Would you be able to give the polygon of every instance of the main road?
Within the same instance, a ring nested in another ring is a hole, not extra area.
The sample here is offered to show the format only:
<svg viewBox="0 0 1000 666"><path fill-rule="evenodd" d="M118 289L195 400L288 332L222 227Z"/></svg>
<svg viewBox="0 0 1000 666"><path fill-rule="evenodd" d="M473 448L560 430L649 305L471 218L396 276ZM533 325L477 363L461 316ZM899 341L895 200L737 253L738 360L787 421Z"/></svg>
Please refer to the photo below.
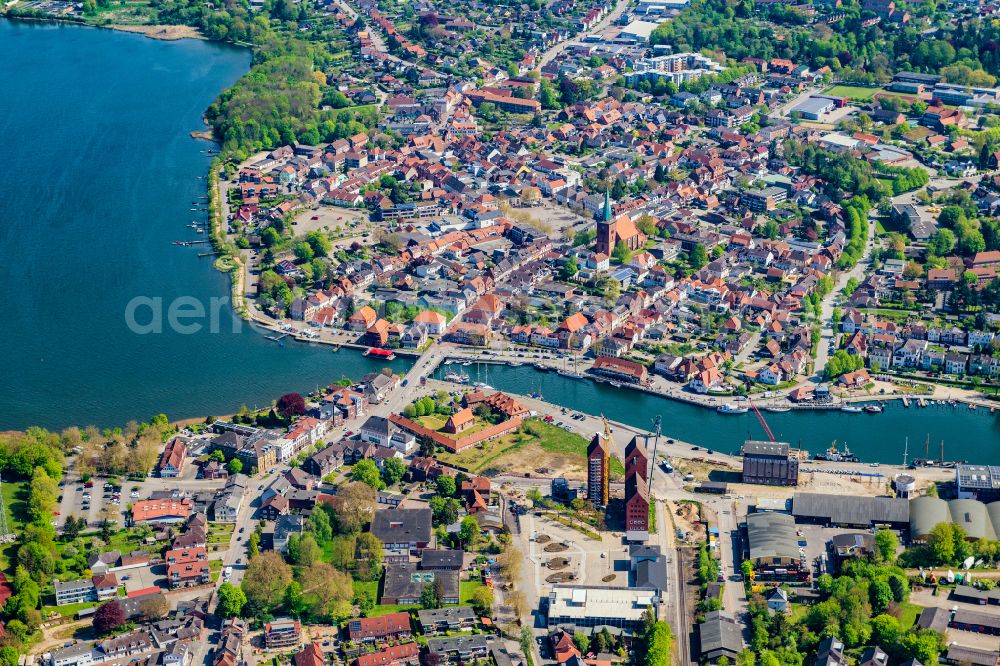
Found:
<svg viewBox="0 0 1000 666"><path fill-rule="evenodd" d="M618 0L614 8L603 18L589 30L587 34L593 34L602 30L621 16L627 7L631 4L632 0ZM539 69L555 58L558 55L570 44L576 41L585 35L577 34L554 45L544 52L538 60L537 65Z"/></svg>

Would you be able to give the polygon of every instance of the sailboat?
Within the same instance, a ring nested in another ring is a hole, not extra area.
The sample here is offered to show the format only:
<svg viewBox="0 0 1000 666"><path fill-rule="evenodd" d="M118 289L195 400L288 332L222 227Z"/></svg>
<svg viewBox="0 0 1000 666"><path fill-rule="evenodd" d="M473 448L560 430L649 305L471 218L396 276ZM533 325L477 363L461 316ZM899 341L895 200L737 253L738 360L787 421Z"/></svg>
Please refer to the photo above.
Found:
<svg viewBox="0 0 1000 666"><path fill-rule="evenodd" d="M566 368L566 363L564 358L564 369L557 373L561 375L569 378L578 379L583 379L583 376L577 372L576 366L577 358L574 354L573 361L573 371L569 372Z"/></svg>

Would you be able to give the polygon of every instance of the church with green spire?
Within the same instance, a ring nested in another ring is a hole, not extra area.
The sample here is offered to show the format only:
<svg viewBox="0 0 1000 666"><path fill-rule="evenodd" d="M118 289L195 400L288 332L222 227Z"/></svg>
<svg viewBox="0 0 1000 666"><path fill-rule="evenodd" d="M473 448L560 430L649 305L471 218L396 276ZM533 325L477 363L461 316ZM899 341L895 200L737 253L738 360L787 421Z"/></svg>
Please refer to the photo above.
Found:
<svg viewBox="0 0 1000 666"><path fill-rule="evenodd" d="M607 189L604 194L604 204L600 213L596 217L597 226L595 253L606 255L610 257L617 243L621 240L632 252L639 249L646 243L646 236L641 233L627 214L620 215L616 220L613 216L609 191Z"/></svg>

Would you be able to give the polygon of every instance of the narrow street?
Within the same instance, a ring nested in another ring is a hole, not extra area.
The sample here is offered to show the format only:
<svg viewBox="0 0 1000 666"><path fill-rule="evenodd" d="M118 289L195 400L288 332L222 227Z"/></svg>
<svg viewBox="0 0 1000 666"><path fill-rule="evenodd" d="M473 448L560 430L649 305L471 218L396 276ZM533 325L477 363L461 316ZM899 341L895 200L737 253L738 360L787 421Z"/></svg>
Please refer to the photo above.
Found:
<svg viewBox="0 0 1000 666"><path fill-rule="evenodd" d="M868 219L868 235L864 253L857 263L850 270L839 273L833 289L821 300L821 335L814 366L814 381L822 381L825 367L830 355L829 350L830 343L835 339L835 328L838 323L832 321L834 307L848 281L853 277L859 282L864 280L866 270L870 268L873 253L875 246L877 222L874 209Z"/></svg>

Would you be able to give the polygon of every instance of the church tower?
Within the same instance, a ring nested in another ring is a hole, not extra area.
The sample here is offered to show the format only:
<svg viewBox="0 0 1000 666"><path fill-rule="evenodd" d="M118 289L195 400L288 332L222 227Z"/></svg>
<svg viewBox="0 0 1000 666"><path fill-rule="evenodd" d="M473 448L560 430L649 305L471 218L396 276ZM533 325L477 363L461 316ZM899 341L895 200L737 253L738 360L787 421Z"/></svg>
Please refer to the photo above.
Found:
<svg viewBox="0 0 1000 666"><path fill-rule="evenodd" d="M609 192L605 190L604 204L601 213L595 217L597 218L597 228L595 253L604 254L610 256L614 248L616 242Z"/></svg>

